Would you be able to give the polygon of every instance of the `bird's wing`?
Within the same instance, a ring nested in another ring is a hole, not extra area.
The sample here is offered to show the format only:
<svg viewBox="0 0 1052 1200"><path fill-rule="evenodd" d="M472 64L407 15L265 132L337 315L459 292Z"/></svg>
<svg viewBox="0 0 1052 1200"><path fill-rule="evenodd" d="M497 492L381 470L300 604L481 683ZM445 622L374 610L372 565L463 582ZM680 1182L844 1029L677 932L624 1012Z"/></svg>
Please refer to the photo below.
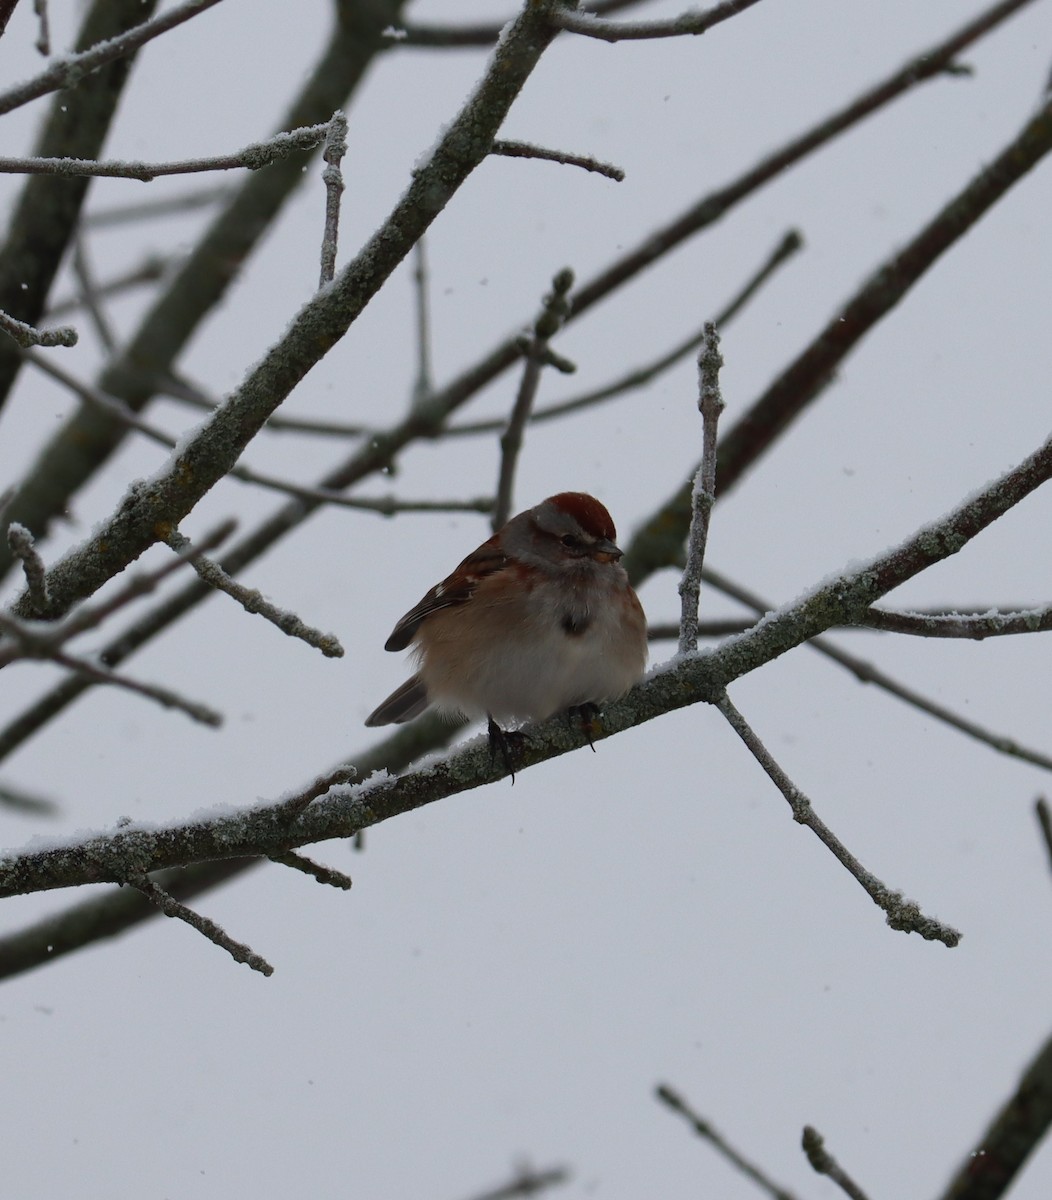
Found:
<svg viewBox="0 0 1052 1200"><path fill-rule="evenodd" d="M442 609L461 605L468 601L483 580L504 568L508 562L507 556L498 549L495 536L481 546L461 562L454 572L434 587L408 612L399 620L384 646L387 651L400 651L412 642L421 624L433 613Z"/></svg>

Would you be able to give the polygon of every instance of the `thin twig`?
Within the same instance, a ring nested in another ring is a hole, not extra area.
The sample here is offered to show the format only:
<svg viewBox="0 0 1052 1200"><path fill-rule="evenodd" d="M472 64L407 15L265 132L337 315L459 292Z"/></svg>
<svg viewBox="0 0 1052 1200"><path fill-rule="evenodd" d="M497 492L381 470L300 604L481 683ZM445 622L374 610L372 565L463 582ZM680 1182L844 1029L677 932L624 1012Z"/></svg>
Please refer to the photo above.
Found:
<svg viewBox="0 0 1052 1200"><path fill-rule="evenodd" d="M790 805L795 820L810 829L834 855L885 913L888 925L894 930L919 933L925 940L937 940L952 948L958 944L961 936L959 932L933 918L924 915L915 902L906 900L900 892L894 892L860 863L816 814L808 797L792 782L724 692L716 706L742 740Z"/></svg>
<svg viewBox="0 0 1052 1200"><path fill-rule="evenodd" d="M55 629L64 642L68 637L97 627L106 619L132 601L152 592L166 579L192 560L198 554L206 554L216 549L233 534L239 524L235 518L227 518L209 530L200 541L185 554L180 554L150 571L137 573L131 576L124 585L110 596L95 604L83 604ZM106 661L104 652L101 660L108 665L114 665Z"/></svg>
<svg viewBox="0 0 1052 1200"><path fill-rule="evenodd" d="M158 281L163 275L168 265L168 260L158 255L150 255L138 266L100 283L96 286L96 295L100 300L112 297L138 286ZM52 320L80 310L85 303L82 295L61 298L47 308L46 316Z"/></svg>
<svg viewBox="0 0 1052 1200"><path fill-rule="evenodd" d="M326 191L325 221L321 252L319 288L333 280L338 246L338 235L341 197L345 187L341 169L341 162L347 150L347 121L343 111L337 110L331 118L324 142L323 157L326 165L322 173Z"/></svg>
<svg viewBox="0 0 1052 1200"><path fill-rule="evenodd" d="M544 299L541 313L535 322L533 333L524 346L524 367L517 396L505 430L500 439L501 457L495 506L492 519L493 530L500 530L510 517L515 474L525 428L538 388L541 370L549 350L548 344L561 327L570 311L569 292L573 285L573 271L565 267L553 279L551 292Z"/></svg>
<svg viewBox="0 0 1052 1200"><path fill-rule="evenodd" d="M181 215L198 209L211 207L229 198L235 189L230 183L222 183L198 187L173 196L164 196L145 200L130 204L115 205L90 211L83 216L82 224L85 229L95 229L126 224L133 221L158 219L174 215Z"/></svg>
<svg viewBox="0 0 1052 1200"><path fill-rule="evenodd" d="M696 1134L707 1141L742 1174L775 1200L797 1200L792 1192L771 1180L763 1171L734 1148L710 1123L695 1112L679 1094L666 1084L659 1084L655 1090L656 1097L671 1110L685 1117Z"/></svg>
<svg viewBox="0 0 1052 1200"><path fill-rule="evenodd" d="M604 402L650 383L700 346L705 337L705 328L710 322L706 321L703 326L657 358L630 371L607 384L563 401L534 409L529 423L540 423ZM710 321L721 330L729 323L776 270L803 246L803 239L797 231L790 230L762 265L719 313ZM444 435L460 436L500 431L504 424L498 419L463 423L447 427Z"/></svg>
<svg viewBox="0 0 1052 1200"><path fill-rule="evenodd" d="M31 532L24 526L16 522L11 522L7 530L7 538L12 554L22 562L27 588L31 602L39 612L45 611L49 603L45 566L36 546Z"/></svg>
<svg viewBox="0 0 1052 1200"><path fill-rule="evenodd" d="M242 464L235 464L227 473L230 478L269 489L311 504L324 504L388 516L411 512L493 512L493 498L482 497L459 500L411 500L391 496L371 498L345 495L334 490L303 485L271 475ZM22 356L35 367L70 389L79 397L118 422L169 449L174 449L178 444L178 439L136 413L121 400L84 383L45 357L25 350Z"/></svg>
<svg viewBox="0 0 1052 1200"><path fill-rule="evenodd" d="M860 624L870 629L916 636L981 640L992 637L1042 632L1052 630L1052 604L1038 608L1010 610L991 609L972 613L948 612L926 613L913 611L901 612L872 607L860 620Z"/></svg>
<svg viewBox="0 0 1052 1200"><path fill-rule="evenodd" d="M846 652L823 636L811 638L807 646L847 669L862 683L873 684L915 708L1006 755L1025 761L1046 770L1052 770L1052 757L1037 750L1024 746L1014 739L986 728L901 683L868 661ZM707 568L703 572L704 581L720 591L746 605L761 615L772 610L773 606L764 602L762 598L728 579L720 573ZM844 629L866 627L864 616L854 625L844 625Z"/></svg>
<svg viewBox="0 0 1052 1200"><path fill-rule="evenodd" d="M492 23L479 23L468 25L441 25L424 23L406 22L390 26L383 31L383 36L389 39L393 47L442 48L462 47L490 48L499 38L506 21ZM600 0L596 4L589 6L587 10L597 15L604 15L640 5L644 0Z"/></svg>
<svg viewBox="0 0 1052 1200"><path fill-rule="evenodd" d="M127 876L127 883L138 890L159 908L166 916L180 919L196 930L217 946L227 951L236 962L245 964L267 977L273 974L274 968L248 946L233 939L215 922L197 913L177 900L146 875Z"/></svg>
<svg viewBox="0 0 1052 1200"><path fill-rule="evenodd" d="M255 171L295 152L312 149L323 141L330 122L279 133L264 141L251 144L228 155L156 163L117 161L112 162L70 158L0 158L0 174L58 175L68 177L94 177L119 178L149 182L159 177L244 168Z"/></svg>
<svg viewBox="0 0 1052 1200"><path fill-rule="evenodd" d="M1052 812L1045 797L1039 797L1035 803L1035 810L1046 851L1049 857L1050 868L1052 865Z"/></svg>
<svg viewBox="0 0 1052 1200"><path fill-rule="evenodd" d="M563 30L611 42L662 38L702 34L715 25L752 6L759 0L724 0L712 8L702 12L690 11L670 20L627 22L609 22L585 12L561 8L553 12L553 23Z"/></svg>
<svg viewBox="0 0 1052 1200"><path fill-rule="evenodd" d="M0 785L0 805L14 811L35 816L54 816L59 810L59 806L49 798L25 791L5 783Z"/></svg>
<svg viewBox="0 0 1052 1200"><path fill-rule="evenodd" d="M38 19L38 35L34 46L42 56L46 57L51 54L51 41L47 0L34 0L33 7Z"/></svg>
<svg viewBox="0 0 1052 1200"><path fill-rule="evenodd" d="M166 687L146 683L113 671L87 659L72 655L61 649L62 627L56 629L33 627L5 612L0 612L0 629L9 639L1 659L4 663L21 659L35 659L53 662L95 682L120 687L156 701L164 707L178 709L198 722L214 727L222 725L222 716L215 710L199 702L188 700Z"/></svg>
<svg viewBox="0 0 1052 1200"><path fill-rule="evenodd" d="M43 330L15 318L5 311L0 310L0 330L7 334L23 349L38 346L49 348L58 346L71 347L77 344L78 338L76 330L69 326L58 326L49 330Z"/></svg>
<svg viewBox="0 0 1052 1200"><path fill-rule="evenodd" d="M354 883L349 875L317 863L307 857L292 851L268 856L270 860L280 865L284 865L313 877L317 882L345 890L350 890Z"/></svg>
<svg viewBox="0 0 1052 1200"><path fill-rule="evenodd" d="M300 815L309 805L336 786L352 783L358 776L357 768L351 764L341 764L326 774L318 777L310 784L299 792L283 799L278 805L278 815L280 820L290 822Z"/></svg>
<svg viewBox="0 0 1052 1200"><path fill-rule="evenodd" d="M344 651L335 635L327 634L307 625L295 614L279 608L265 599L258 590L249 588L237 582L215 562L202 554L194 554L191 541L176 529L171 529L165 539L172 549L188 558L193 568L204 582L235 599L247 612L260 615L287 635L301 640L318 649L327 657L343 657Z"/></svg>
<svg viewBox="0 0 1052 1200"><path fill-rule="evenodd" d="M513 1179L508 1183L486 1192L473 1196L470 1200L516 1200L520 1197L532 1196L550 1188L568 1182L571 1177L569 1171L560 1167L538 1170L524 1166L517 1170Z"/></svg>
<svg viewBox="0 0 1052 1200"><path fill-rule="evenodd" d="M588 156L576 155L560 151L548 149L525 142L508 140L495 140L491 147L491 153L499 156L538 159L579 167L587 171L600 174L617 182L623 181L625 177L623 169Z"/></svg>
<svg viewBox="0 0 1052 1200"><path fill-rule="evenodd" d="M850 1177L831 1154L825 1149L824 1140L821 1134L811 1126L805 1126L802 1135L802 1146L810 1164L816 1172L827 1176L840 1187L843 1192L852 1200L868 1200L866 1194Z"/></svg>
<svg viewBox="0 0 1052 1200"><path fill-rule="evenodd" d="M412 406L415 410L425 403L431 394L433 383L431 356L431 340L428 266L427 262L426 235L421 237L413 249L413 279L415 304L417 357L416 374L412 390Z"/></svg>
<svg viewBox="0 0 1052 1200"><path fill-rule="evenodd" d="M725 406L720 389L719 374L723 361L719 348L720 340L717 327L710 323L705 326L705 336L698 353L699 387L698 407L703 421L703 448L701 460L694 480L691 522L687 545L686 562L679 586L681 601L681 629L679 643L679 654L693 653L697 649L699 596L711 514L716 498L717 436L719 418Z"/></svg>
<svg viewBox="0 0 1052 1200"><path fill-rule="evenodd" d="M0 94L0 116L45 94L74 85L86 76L131 53L149 41L214 6L220 0L187 0L183 4L172 8L116 37L101 42L81 53L65 56L56 60L41 74Z"/></svg>
<svg viewBox="0 0 1052 1200"><path fill-rule="evenodd" d="M86 254L83 237L76 237L73 243L72 264L74 273L80 292L80 301L90 317L102 347L108 354L112 354L116 346L116 338L102 308L100 291Z"/></svg>

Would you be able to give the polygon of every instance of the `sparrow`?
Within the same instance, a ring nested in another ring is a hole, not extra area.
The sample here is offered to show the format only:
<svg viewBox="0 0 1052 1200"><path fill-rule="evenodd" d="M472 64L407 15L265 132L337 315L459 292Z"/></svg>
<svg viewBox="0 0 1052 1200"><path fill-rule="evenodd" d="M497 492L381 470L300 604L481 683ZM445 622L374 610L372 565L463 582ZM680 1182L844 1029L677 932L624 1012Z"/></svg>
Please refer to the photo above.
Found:
<svg viewBox="0 0 1052 1200"><path fill-rule="evenodd" d="M508 762L506 735L497 722L543 720L563 710L591 710L623 696L643 676L647 658L646 618L622 564L613 521L603 503L584 492L561 492L514 517L470 555L399 620L384 647L391 652L412 646L418 671L373 711L364 724L372 727L410 721L432 706L446 713L488 718L491 743L496 739Z"/></svg>

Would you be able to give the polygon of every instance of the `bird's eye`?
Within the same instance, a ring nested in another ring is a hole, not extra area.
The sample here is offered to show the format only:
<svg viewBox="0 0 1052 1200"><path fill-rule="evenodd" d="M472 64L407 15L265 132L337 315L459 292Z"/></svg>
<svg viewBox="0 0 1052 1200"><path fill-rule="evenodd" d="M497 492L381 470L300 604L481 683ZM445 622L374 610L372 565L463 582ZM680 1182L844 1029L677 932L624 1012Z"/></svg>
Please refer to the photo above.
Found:
<svg viewBox="0 0 1052 1200"><path fill-rule="evenodd" d="M567 534L560 539L562 544L569 549L580 549L582 545L581 540L573 534Z"/></svg>

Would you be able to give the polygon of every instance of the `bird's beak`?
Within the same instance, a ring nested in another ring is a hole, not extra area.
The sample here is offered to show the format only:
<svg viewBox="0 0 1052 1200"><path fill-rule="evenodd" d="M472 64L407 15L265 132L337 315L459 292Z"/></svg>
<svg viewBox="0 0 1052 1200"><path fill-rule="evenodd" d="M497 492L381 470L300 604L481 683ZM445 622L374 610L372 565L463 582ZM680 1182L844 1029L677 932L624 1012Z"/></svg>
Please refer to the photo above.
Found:
<svg viewBox="0 0 1052 1200"><path fill-rule="evenodd" d="M591 548L591 556L597 561L603 563L617 562L623 555L622 551L613 541L604 538L597 541Z"/></svg>

